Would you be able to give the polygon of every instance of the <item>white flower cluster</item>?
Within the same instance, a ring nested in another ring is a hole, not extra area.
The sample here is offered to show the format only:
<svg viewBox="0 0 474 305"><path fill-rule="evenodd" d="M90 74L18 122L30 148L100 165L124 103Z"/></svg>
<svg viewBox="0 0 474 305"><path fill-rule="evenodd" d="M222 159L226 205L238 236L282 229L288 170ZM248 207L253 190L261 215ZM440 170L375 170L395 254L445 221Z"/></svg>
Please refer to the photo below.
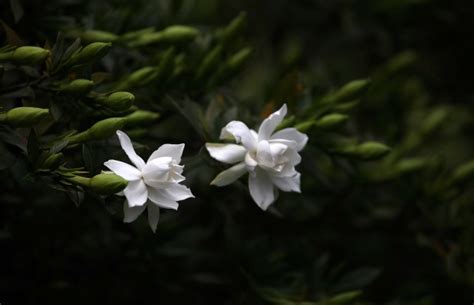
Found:
<svg viewBox="0 0 474 305"><path fill-rule="evenodd" d="M207 150L214 159L234 166L220 173L210 184L218 186L225 186L235 181L248 172L248 183L251 197L261 209L265 210L276 200L279 190L287 192L300 192L300 173L295 170L295 166L301 162L301 157L299 153L306 145L309 137L293 128L286 128L275 132L276 127L281 123L287 112L287 108L284 104L280 109L272 114L262 122L257 132L247 127L243 122L233 121L227 124L221 131L220 139L234 140L236 144L206 143ZM182 174L184 166L180 165L184 144L164 144L151 154L146 163L135 151L129 137L123 131L117 131L118 136L121 146L134 166L117 160L109 160L103 164L117 175L128 181L127 187L119 195L125 196L124 209L124 222L133 222L146 208L148 212L148 222L153 231L156 231L160 213L160 208L177 209L179 201L194 197L189 188L180 184L185 178Z"/></svg>

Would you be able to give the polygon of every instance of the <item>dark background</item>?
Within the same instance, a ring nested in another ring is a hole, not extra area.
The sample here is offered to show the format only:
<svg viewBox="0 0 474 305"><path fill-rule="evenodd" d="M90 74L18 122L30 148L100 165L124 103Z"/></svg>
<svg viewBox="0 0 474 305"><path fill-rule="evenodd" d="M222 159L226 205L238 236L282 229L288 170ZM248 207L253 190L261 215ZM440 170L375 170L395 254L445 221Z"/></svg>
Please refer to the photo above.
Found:
<svg viewBox="0 0 474 305"><path fill-rule="evenodd" d="M205 162L203 166L186 166L187 180L197 198L182 203L178 212L164 211L156 235L150 231L143 216L133 224L122 224L119 203L103 204L89 196L78 208L63 194L23 177L21 166L0 171L0 303L5 304L128 304L132 303L165 304L299 304L303 301L325 304L471 304L474 300L474 208L472 184L463 190L463 196L455 200L429 191L429 186L443 180L451 169L473 157L473 133L474 3L470 1L403 0L237 1L210 0L200 1L23 1L24 17L15 23L9 1L0 2L0 19L17 33L25 43L42 46L47 41L54 41L58 31L72 27L104 30L119 34L149 26L159 29L171 24L186 24L209 30L226 24L243 10L248 13L248 25L243 36L254 49L253 56L240 75L222 90L238 101L239 107L260 112L266 105L279 102L279 88L289 79L303 86L304 96L289 97L289 103L310 97L315 98L354 79L371 77L376 83L352 116L348 129L362 138L379 140L395 148L402 146L411 133L421 128L421 118L437 107L449 110L450 114L431 135L404 153L408 156L438 157L440 166L423 172L381 181L370 181L362 173L384 171L377 163L358 165L350 162L327 166L328 158L320 156L320 150L310 145L303 154L303 194L282 194L276 205L277 211L263 212L251 201L243 185L216 188L206 185L216 172L200 148L204 142L187 126L184 133L168 128L160 140L180 138L189 143L188 162ZM390 62L400 54L415 54L416 59L400 72L383 76ZM324 303L331 296L354 290L362 290L359 301Z"/></svg>

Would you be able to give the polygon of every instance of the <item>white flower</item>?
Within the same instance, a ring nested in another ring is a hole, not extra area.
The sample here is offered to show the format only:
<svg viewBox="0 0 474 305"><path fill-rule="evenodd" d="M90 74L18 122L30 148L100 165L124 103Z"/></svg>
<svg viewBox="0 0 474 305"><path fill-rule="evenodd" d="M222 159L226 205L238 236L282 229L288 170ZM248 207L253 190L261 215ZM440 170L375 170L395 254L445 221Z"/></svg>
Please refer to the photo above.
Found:
<svg viewBox="0 0 474 305"><path fill-rule="evenodd" d="M249 176L248 180L250 193L257 205L265 211L276 199L279 191L275 187L286 192L300 192L300 174L295 169L295 165L300 164L301 158L298 152L302 150L308 141L308 137L294 128L286 128L273 133L275 129L282 121L287 112L286 104L272 114L262 122L257 132L248 128L242 121L232 121L223 128L220 135L220 139L234 139L237 144L206 143L206 147L211 156L215 159L222 162L235 165L217 175L211 184L218 186L222 186L230 184L249 171Z"/></svg>
<svg viewBox="0 0 474 305"><path fill-rule="evenodd" d="M179 201L192 197L194 197L188 187L178 184L186 179L181 175L183 170L183 166L179 165L185 144L165 144L161 146L155 151L151 155L146 163L141 157L136 154L130 139L123 131L116 131L122 148L125 152L130 160L135 166L116 160L108 160L103 164L116 174L128 181L128 186L118 195L123 195L127 198L124 203L124 222L129 223L137 219L140 214L148 207L148 222L154 233L158 223L160 212L160 208L177 209Z"/></svg>

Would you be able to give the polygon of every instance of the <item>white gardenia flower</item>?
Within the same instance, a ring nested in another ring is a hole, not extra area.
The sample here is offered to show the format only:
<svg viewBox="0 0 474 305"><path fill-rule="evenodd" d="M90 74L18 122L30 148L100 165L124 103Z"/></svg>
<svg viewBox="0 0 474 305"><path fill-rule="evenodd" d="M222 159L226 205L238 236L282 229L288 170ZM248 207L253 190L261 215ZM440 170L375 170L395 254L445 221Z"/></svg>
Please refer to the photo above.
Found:
<svg viewBox="0 0 474 305"><path fill-rule="evenodd" d="M130 160L135 166L116 160L108 160L103 164L117 175L128 181L128 185L119 195L123 195L127 198L124 203L124 222L129 223L137 219L140 214L147 208L148 212L148 222L154 233L158 223L160 212L160 208L177 209L179 201L192 197L194 197L188 187L178 184L186 179L182 176L183 166L179 165L185 144L164 144L151 154L146 163L141 157L136 154L130 139L125 133L119 130L117 134L122 148L125 152Z"/></svg>
<svg viewBox="0 0 474 305"><path fill-rule="evenodd" d="M223 128L220 135L220 139L233 139L237 144L206 143L206 147L211 156L215 159L222 162L235 165L217 175L211 184L218 186L222 186L230 184L249 171L248 181L250 194L259 207L265 210L277 199L278 189L287 192L300 192L300 173L295 170L295 166L301 162L300 152L306 145L308 137L294 128L286 128L273 133L277 126L281 123L287 112L286 104L272 114L262 122L257 132L248 128L242 121L232 121Z"/></svg>

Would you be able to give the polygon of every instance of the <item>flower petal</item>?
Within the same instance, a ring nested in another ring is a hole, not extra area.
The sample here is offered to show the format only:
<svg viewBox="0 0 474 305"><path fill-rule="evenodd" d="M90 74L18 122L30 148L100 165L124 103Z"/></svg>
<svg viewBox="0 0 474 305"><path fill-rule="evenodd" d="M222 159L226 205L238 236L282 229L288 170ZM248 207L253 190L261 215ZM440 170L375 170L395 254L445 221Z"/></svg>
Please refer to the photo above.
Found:
<svg viewBox="0 0 474 305"><path fill-rule="evenodd" d="M171 185L167 188L163 189L163 195L174 201L179 201L184 200L188 198L194 198L194 196L189 188L183 185L181 185L176 183Z"/></svg>
<svg viewBox="0 0 474 305"><path fill-rule="evenodd" d="M147 211L148 213L148 221L153 233L156 233L156 231L160 216L160 208L156 205L151 203L147 205L148 207Z"/></svg>
<svg viewBox="0 0 474 305"><path fill-rule="evenodd" d="M300 184L301 173L297 173L297 174L291 177L272 177L271 179L274 184L281 190L287 192L296 192L301 193Z"/></svg>
<svg viewBox="0 0 474 305"><path fill-rule="evenodd" d="M268 140L275 129L283 120L287 112L287 107L285 103L279 110L273 113L267 118L263 121L259 128L258 133L258 141L267 140Z"/></svg>
<svg viewBox="0 0 474 305"><path fill-rule="evenodd" d="M152 202L160 207L177 210L179 206L179 205L176 201L169 198L164 194L163 189L161 189L149 188L148 192L149 198Z"/></svg>
<svg viewBox="0 0 474 305"><path fill-rule="evenodd" d="M139 206L130 207L127 200L125 200L123 206L124 220L122 220L126 223L129 223L135 221L142 213L145 209L147 205L146 204Z"/></svg>
<svg viewBox="0 0 474 305"><path fill-rule="evenodd" d="M253 171L258 164L258 163L250 153L247 153L245 156L245 157L244 161L249 171ZM256 156L255 157L256 159Z"/></svg>
<svg viewBox="0 0 474 305"><path fill-rule="evenodd" d="M295 128L286 128L277 132L271 136L271 139L274 140L282 139L296 142L296 149L297 151L301 151L305 146L306 145L308 140L308 136L306 134L302 133Z"/></svg>
<svg viewBox="0 0 474 305"><path fill-rule="evenodd" d="M146 203L148 194L147 188L145 184L142 180L137 180L135 181L130 181L127 186L123 191L126 197L130 207L139 206L143 205Z"/></svg>
<svg viewBox="0 0 474 305"><path fill-rule="evenodd" d="M249 175L249 188L251 196L256 203L262 210L266 210L276 199L275 195L275 191L272 182L269 177L267 173L262 170L257 168L257 170Z"/></svg>
<svg viewBox="0 0 474 305"><path fill-rule="evenodd" d="M244 146L232 144L208 143L205 144L206 148L211 156L215 159L224 163L233 164L244 160L247 151Z"/></svg>
<svg viewBox="0 0 474 305"><path fill-rule="evenodd" d="M128 181L132 181L141 179L141 174L139 170L136 168L126 163L120 161L114 160L109 160L104 163L104 165L117 175Z"/></svg>
<svg viewBox="0 0 474 305"><path fill-rule="evenodd" d="M135 166L140 170L142 169L145 164L145 163L142 158L137 155L133 147L133 145L128 135L123 132L119 130L118 129L116 133L119 139L122 149L124 150L128 157Z"/></svg>
<svg viewBox="0 0 474 305"><path fill-rule="evenodd" d="M273 168L275 164L272 154L270 145L268 141L263 140L263 141L258 142L257 150L256 155L256 159L259 165L265 167L269 168Z"/></svg>
<svg viewBox="0 0 474 305"><path fill-rule="evenodd" d="M164 181L168 181L169 174L171 167L172 157L158 157L148 162L143 168L142 173L143 177L146 183L149 184L153 181L157 182Z"/></svg>
<svg viewBox="0 0 474 305"><path fill-rule="evenodd" d="M247 172L246 165L243 161L218 174L210 184L212 185L219 186L224 186L230 184L235 181Z"/></svg>
<svg viewBox="0 0 474 305"><path fill-rule="evenodd" d="M151 154L147 162L149 162L152 160L156 158L163 157L171 157L175 162L179 164L181 162L181 158L185 145L184 143L180 144L166 144L162 145L156 150Z"/></svg>
<svg viewBox="0 0 474 305"><path fill-rule="evenodd" d="M254 150L256 147L256 140L247 126L243 122L237 121L231 121L221 130L220 139L226 139L230 138L234 139L238 143L242 143L247 150Z"/></svg>

